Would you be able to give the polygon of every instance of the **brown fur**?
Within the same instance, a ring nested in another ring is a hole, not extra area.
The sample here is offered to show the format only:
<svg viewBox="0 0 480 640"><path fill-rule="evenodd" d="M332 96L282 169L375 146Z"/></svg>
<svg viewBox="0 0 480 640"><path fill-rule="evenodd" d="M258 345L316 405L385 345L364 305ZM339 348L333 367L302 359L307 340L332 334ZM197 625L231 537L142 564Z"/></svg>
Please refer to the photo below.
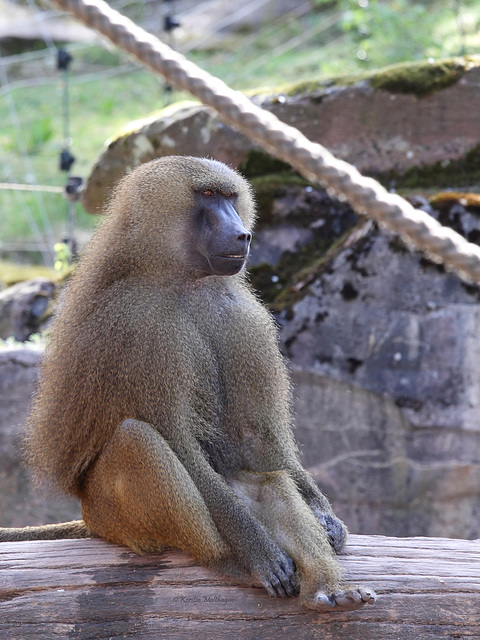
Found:
<svg viewBox="0 0 480 640"><path fill-rule="evenodd" d="M202 273L192 261L199 232L190 232L200 211L196 193L217 194L219 206L232 197L244 230L250 232L255 218L251 190L243 178L219 162L170 156L139 167L121 182L108 208L107 215L85 253L54 324L29 425L29 457L38 473L81 499L84 520L90 532L143 553L174 545L192 554L201 562L265 587L272 595L294 595L299 589L303 603L316 609L355 608L373 599L370 592L340 589L340 572L332 547L341 548L346 531L307 472L301 467L291 431L290 386L284 362L278 350L275 323L250 290L244 271L228 276Z"/></svg>

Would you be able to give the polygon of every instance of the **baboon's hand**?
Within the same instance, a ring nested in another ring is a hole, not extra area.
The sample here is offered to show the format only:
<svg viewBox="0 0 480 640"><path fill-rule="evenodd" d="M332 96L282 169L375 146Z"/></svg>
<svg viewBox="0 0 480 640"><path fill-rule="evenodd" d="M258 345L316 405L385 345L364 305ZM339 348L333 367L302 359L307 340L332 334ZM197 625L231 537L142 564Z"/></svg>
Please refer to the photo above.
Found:
<svg viewBox="0 0 480 640"><path fill-rule="evenodd" d="M314 513L327 532L330 543L336 552L339 552L346 542L347 535L347 531L346 527L341 520L337 518L334 514L327 513L317 508L313 508Z"/></svg>
<svg viewBox="0 0 480 640"><path fill-rule="evenodd" d="M290 557L282 550L276 546L264 553L260 562L256 563L252 573L255 583L264 587L270 596L279 597L295 596L298 595L299 589L294 563Z"/></svg>

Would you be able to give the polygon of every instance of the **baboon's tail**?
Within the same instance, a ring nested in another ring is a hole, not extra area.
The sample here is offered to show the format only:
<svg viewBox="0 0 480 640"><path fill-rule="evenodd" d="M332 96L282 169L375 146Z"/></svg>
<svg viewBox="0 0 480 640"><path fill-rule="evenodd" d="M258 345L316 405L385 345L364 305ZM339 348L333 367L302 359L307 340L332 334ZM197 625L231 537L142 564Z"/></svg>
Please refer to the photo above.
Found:
<svg viewBox="0 0 480 640"><path fill-rule="evenodd" d="M0 528L0 542L17 541L44 540L85 538L94 536L87 529L85 522L81 519L76 521L38 526L33 526L18 528Z"/></svg>

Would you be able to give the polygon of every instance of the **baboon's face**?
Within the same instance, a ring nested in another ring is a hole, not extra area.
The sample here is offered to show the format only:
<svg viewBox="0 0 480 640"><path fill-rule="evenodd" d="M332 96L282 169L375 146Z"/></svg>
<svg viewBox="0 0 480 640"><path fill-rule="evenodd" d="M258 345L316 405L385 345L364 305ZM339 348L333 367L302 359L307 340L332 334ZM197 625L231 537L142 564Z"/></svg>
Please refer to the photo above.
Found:
<svg viewBox="0 0 480 640"><path fill-rule="evenodd" d="M227 276L237 274L244 266L249 253L252 229L255 217L255 206L250 187L246 180L239 174L222 163L212 160L190 157L168 156L144 164L129 174L120 185L116 197L111 201L110 209L116 229L124 234L125 241L123 251L130 256L130 263L135 264L135 268L166 275L198 279L208 276Z"/></svg>
<svg viewBox="0 0 480 640"><path fill-rule="evenodd" d="M196 191L195 196L196 203L193 229L191 263L193 267L199 271L201 275L217 275L226 276L238 273L244 266L249 253L251 238L251 233L245 228L235 207L238 196L234 191L221 190L211 187Z"/></svg>

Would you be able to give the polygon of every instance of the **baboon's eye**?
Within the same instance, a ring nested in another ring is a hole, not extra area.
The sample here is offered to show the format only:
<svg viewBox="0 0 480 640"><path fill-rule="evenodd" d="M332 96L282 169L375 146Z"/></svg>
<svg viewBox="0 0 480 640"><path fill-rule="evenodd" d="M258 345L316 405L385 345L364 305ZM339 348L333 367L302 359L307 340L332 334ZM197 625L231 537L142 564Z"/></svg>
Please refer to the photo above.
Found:
<svg viewBox="0 0 480 640"><path fill-rule="evenodd" d="M206 196L213 196L215 192L213 190L207 189L202 191L202 194Z"/></svg>
<svg viewBox="0 0 480 640"><path fill-rule="evenodd" d="M223 194L225 196L223 197L229 198L233 196L233 193L229 192L227 192Z"/></svg>

